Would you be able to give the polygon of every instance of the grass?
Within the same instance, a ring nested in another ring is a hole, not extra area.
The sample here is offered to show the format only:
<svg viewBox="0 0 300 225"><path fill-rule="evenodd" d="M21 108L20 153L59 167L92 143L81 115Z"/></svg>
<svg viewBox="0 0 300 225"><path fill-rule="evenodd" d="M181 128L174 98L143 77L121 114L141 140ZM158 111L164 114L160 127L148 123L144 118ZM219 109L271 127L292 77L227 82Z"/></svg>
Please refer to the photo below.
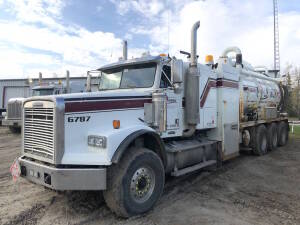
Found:
<svg viewBox="0 0 300 225"><path fill-rule="evenodd" d="M296 121L300 120L299 118L295 117L288 117L288 120L291 121Z"/></svg>
<svg viewBox="0 0 300 225"><path fill-rule="evenodd" d="M290 134L298 137L300 137L300 126L298 125L299 126L294 126L294 133L292 134L292 127L290 124Z"/></svg>

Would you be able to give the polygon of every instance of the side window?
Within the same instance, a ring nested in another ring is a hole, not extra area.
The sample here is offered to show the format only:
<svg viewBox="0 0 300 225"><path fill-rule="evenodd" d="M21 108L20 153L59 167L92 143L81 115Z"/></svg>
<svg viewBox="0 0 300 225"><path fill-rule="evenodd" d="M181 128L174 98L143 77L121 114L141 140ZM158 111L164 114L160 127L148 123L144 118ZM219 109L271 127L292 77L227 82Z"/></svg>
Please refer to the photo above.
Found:
<svg viewBox="0 0 300 225"><path fill-rule="evenodd" d="M163 70L161 75L160 88L167 88L171 86L170 82L168 82L171 81L171 68L170 66L164 65L162 70ZM167 79L166 77L167 75ZM169 81L167 80L169 79Z"/></svg>

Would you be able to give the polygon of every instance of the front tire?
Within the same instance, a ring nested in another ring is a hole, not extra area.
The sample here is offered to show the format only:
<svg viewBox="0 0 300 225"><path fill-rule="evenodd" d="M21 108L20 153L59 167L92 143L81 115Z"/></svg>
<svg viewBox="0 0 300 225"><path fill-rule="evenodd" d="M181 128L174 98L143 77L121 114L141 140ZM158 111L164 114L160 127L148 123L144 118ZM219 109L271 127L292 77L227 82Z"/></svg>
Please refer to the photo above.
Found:
<svg viewBox="0 0 300 225"><path fill-rule="evenodd" d="M151 209L160 197L163 191L165 178L164 168L161 160L157 154L145 148L132 148L128 151L127 151L118 164L113 165L108 171L108 181L107 190L103 192L104 198L108 207L119 216L124 217L128 217L144 213Z"/></svg>
<svg viewBox="0 0 300 225"><path fill-rule="evenodd" d="M256 129L256 133L254 146L253 151L255 155L260 155L258 156L265 155L267 152L268 147L267 134L267 130L265 126L266 125L259 125Z"/></svg>

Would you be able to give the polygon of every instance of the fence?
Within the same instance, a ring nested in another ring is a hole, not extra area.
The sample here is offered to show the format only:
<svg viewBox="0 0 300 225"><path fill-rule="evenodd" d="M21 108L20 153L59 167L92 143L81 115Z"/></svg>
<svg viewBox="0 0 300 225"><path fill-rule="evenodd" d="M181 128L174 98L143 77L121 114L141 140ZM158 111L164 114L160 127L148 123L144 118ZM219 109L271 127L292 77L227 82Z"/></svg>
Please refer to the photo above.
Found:
<svg viewBox="0 0 300 225"><path fill-rule="evenodd" d="M291 126L291 133L294 133L294 126L300 126L300 121L289 121L289 125Z"/></svg>

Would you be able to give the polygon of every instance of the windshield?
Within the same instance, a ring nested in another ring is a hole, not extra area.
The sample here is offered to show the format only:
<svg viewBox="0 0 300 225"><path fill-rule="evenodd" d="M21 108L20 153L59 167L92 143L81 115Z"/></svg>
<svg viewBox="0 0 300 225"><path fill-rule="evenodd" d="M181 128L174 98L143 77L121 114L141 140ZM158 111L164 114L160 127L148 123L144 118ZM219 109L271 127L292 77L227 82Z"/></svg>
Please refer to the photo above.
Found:
<svg viewBox="0 0 300 225"><path fill-rule="evenodd" d="M49 95L53 95L53 89L34 89L32 95L35 96L42 96Z"/></svg>
<svg viewBox="0 0 300 225"><path fill-rule="evenodd" d="M103 90L119 89L138 88L143 88L152 87L154 82L156 69L156 63L149 63L147 64L133 65L120 67L103 71L102 70L99 90Z"/></svg>

